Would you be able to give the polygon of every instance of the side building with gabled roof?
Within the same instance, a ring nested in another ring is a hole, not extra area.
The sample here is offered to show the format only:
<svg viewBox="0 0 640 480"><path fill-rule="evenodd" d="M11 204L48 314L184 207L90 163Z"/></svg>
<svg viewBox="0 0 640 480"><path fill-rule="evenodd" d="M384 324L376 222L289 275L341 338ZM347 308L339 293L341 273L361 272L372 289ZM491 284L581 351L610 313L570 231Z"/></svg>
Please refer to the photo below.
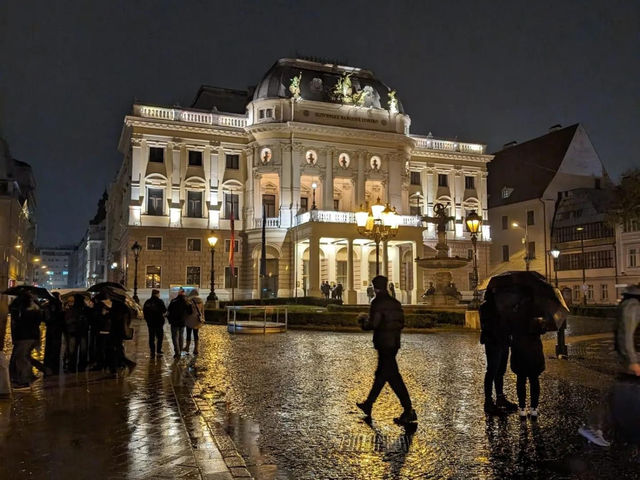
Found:
<svg viewBox="0 0 640 480"><path fill-rule="evenodd" d="M552 247L552 230L555 213L564 192L577 189L600 189L610 185L606 171L582 124L575 124L567 127L553 126L547 134L519 144L512 142L496 153L488 168L488 200L492 237L490 257L490 270L492 274L513 270L535 270L552 280L553 274L553 260L549 254Z"/></svg>

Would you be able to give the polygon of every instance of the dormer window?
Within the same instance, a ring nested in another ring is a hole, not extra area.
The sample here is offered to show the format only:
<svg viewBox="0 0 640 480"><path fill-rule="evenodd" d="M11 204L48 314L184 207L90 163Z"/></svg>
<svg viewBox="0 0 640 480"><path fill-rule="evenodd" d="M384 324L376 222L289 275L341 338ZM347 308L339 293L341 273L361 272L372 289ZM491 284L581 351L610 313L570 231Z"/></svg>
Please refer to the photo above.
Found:
<svg viewBox="0 0 640 480"><path fill-rule="evenodd" d="M273 108L270 108L266 109L260 109L259 112L259 119L270 119L274 117L274 113Z"/></svg>
<svg viewBox="0 0 640 480"><path fill-rule="evenodd" d="M512 193L515 190L512 188L504 186L501 191L501 196L504 200L505 199L509 198Z"/></svg>

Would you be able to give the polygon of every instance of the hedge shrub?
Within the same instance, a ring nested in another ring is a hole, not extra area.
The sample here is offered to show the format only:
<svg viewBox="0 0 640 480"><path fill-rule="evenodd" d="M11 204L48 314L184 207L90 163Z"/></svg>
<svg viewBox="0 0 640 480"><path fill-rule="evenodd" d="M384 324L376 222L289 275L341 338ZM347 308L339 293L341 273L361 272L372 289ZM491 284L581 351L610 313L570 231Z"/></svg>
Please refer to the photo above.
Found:
<svg viewBox="0 0 640 480"><path fill-rule="evenodd" d="M227 301L220 302L220 308L224 309L227 306L233 305L237 306L252 305L256 306L267 305L304 305L324 307L331 305L342 305L342 300L332 299L327 299L316 297L277 297L279 298L257 299L237 300L233 302Z"/></svg>

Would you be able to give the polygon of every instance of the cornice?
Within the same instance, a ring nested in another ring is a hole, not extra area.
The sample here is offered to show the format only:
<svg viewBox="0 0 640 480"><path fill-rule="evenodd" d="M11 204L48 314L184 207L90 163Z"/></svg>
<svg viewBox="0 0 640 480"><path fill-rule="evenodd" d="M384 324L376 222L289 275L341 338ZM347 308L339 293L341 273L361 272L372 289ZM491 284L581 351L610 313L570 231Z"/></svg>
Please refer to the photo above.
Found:
<svg viewBox="0 0 640 480"><path fill-rule="evenodd" d="M126 116L124 122L125 126L130 127L144 127L183 132L211 134L236 137L249 139L250 137L244 129L238 128L228 128L216 126L209 127L190 124L182 124L174 122L164 121L153 119L148 119L140 117Z"/></svg>
<svg viewBox="0 0 640 480"><path fill-rule="evenodd" d="M433 150L424 151L412 150L410 155L414 157L429 158L439 159L451 161L466 161L487 163L492 160L495 156L483 154L471 155L465 153L453 152L444 152Z"/></svg>

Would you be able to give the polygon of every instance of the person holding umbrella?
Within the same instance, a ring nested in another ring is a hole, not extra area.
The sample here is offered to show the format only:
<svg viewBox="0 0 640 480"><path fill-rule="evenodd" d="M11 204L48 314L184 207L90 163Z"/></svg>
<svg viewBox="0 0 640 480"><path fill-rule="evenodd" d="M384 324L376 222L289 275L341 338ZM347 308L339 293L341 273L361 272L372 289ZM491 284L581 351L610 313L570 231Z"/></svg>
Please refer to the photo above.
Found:
<svg viewBox="0 0 640 480"><path fill-rule="evenodd" d="M33 295L27 292L23 292L10 304L11 322L11 331L13 346L9 368L13 389L18 390L28 388L33 380L31 354L32 350L38 346L40 335L39 326L43 318L41 309L37 304Z"/></svg>
<svg viewBox="0 0 640 480"><path fill-rule="evenodd" d="M520 318L514 321L512 325L511 368L517 377L517 389L519 412L521 419L525 419L529 414L532 419L537 419L540 390L539 377L545 369L545 362L542 343L540 336L546 331L543 317L538 315L534 303L533 293L531 289L523 287L521 291L521 298L515 308L515 312ZM530 411L526 410L526 387L528 381L530 392Z"/></svg>

